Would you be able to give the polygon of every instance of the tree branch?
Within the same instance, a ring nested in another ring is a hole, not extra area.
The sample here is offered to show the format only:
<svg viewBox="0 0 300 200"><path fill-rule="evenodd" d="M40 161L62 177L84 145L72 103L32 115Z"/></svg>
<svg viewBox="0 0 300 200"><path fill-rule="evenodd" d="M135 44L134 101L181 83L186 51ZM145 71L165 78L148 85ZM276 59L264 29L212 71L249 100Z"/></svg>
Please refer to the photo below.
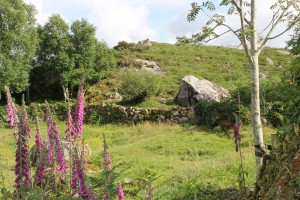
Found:
<svg viewBox="0 0 300 200"><path fill-rule="evenodd" d="M272 25L273 26L274 25L274 21L275 21L277 14L278 16L279 11L279 9L277 12L273 13L273 16L271 21L270 22L258 35L260 35L265 31Z"/></svg>
<svg viewBox="0 0 300 200"><path fill-rule="evenodd" d="M218 34L214 37L213 38L209 38L209 39L204 41L205 43L209 43L208 42L220 37L221 36L227 34L229 32L231 32L231 30L228 30L220 34Z"/></svg>
<svg viewBox="0 0 300 200"><path fill-rule="evenodd" d="M287 1L287 5L280 15L277 19L275 23L274 23L266 36L258 49L258 53L260 53L262 50L267 41L271 39L271 38L275 38L278 37L284 33L279 34L275 37L274 35L274 37L270 37L270 36L281 20L284 16L288 10L293 4L293 2L289 2L291 3L289 5ZM296 18L300 17L299 16L299 14L298 14ZM297 20L295 19L295 21L299 21ZM287 31L286 29L285 32Z"/></svg>
<svg viewBox="0 0 300 200"><path fill-rule="evenodd" d="M292 23L282 32L274 36L266 38L269 40L275 39L276 38L282 35L293 27L296 23L300 21L300 14L298 14L296 18L293 22L294 23Z"/></svg>
<svg viewBox="0 0 300 200"><path fill-rule="evenodd" d="M236 0L231 0L231 2L235 7L239 13L241 17L242 16L244 20L244 23L245 21L247 25L250 25L250 21L245 17L244 16L243 10L241 4L239 7L238 4L234 1ZM241 1L242 3L242 0Z"/></svg>
<svg viewBox="0 0 300 200"><path fill-rule="evenodd" d="M247 39L245 33L245 21L243 7L243 0L240 0L240 7L239 5L240 11L240 16L241 28L241 32L242 34L240 38L239 36L239 39L241 42L243 46L246 53L246 57L247 55L248 59L251 59L249 48L248 44L247 43ZM250 25L250 21L249 24L247 25ZM235 1L233 0L232 0L233 2Z"/></svg>

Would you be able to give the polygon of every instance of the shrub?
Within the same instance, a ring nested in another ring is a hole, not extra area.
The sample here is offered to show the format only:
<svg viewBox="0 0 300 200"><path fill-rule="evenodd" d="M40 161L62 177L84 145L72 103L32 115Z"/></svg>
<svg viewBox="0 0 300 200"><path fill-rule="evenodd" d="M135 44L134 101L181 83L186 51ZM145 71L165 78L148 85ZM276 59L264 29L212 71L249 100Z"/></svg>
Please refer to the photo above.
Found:
<svg viewBox="0 0 300 200"><path fill-rule="evenodd" d="M136 43L129 43L125 41L120 41L117 46L113 47L116 50L123 50L138 51L140 52L145 49L149 49L149 46L146 46L142 43L134 44Z"/></svg>
<svg viewBox="0 0 300 200"><path fill-rule="evenodd" d="M264 109L263 112L268 123L270 125L276 128L278 128L282 126L283 124L283 119L284 103L280 101L277 101L273 102L269 102L264 105Z"/></svg>
<svg viewBox="0 0 300 200"><path fill-rule="evenodd" d="M237 102L230 99L227 99L220 102L210 101L202 101L198 102L195 106L195 112L196 120L198 124L205 125L210 127L214 127L219 125L224 130L228 130L234 123L236 119L235 115L240 117L238 118L244 123L248 124L250 121L250 109L242 105L239 106Z"/></svg>
<svg viewBox="0 0 300 200"><path fill-rule="evenodd" d="M124 71L121 75L122 82L123 82L120 89L120 92L123 96L125 101L135 102L144 101L145 99L157 94L160 91L161 87L161 77L158 75L152 73L145 70L140 70L131 69Z"/></svg>

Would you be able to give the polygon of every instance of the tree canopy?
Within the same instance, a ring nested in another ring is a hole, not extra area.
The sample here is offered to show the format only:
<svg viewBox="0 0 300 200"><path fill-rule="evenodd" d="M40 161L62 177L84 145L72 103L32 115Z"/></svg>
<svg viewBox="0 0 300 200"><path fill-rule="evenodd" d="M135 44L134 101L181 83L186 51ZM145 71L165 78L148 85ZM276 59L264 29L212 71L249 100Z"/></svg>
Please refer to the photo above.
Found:
<svg viewBox="0 0 300 200"><path fill-rule="evenodd" d="M39 26L38 29L39 42L33 69L31 73L32 91L36 94L41 94L41 97L45 97L50 98L56 95L56 98L62 94L67 98L67 90L71 92L74 86L78 86L80 80L84 75L87 84L94 83L105 77L110 70L116 66L115 58L113 53L104 42L98 41L95 35L96 33L96 28L85 19L77 20L72 23L70 27L58 14L54 14L49 19L44 26ZM43 84L43 88L39 87Z"/></svg>
<svg viewBox="0 0 300 200"><path fill-rule="evenodd" d="M36 12L33 6L25 4L22 0L1 0L0 3L0 90L3 90L4 86L10 87L11 91L16 92L20 92L24 90L28 87L29 74L33 57L36 50L37 34L35 24L35 14Z"/></svg>

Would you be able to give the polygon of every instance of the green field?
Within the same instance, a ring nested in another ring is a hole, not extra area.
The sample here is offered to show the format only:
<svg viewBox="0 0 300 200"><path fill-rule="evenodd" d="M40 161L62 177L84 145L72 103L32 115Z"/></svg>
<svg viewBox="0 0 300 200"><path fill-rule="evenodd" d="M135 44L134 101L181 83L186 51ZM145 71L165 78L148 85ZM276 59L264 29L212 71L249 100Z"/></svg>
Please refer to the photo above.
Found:
<svg viewBox="0 0 300 200"><path fill-rule="evenodd" d="M154 189L153 194L155 199L185 199L193 196L200 199L205 199L216 198L220 195L225 196L233 196L237 194L238 190L238 172L240 160L239 153L235 152L234 142L231 131L227 134L214 130L206 130L200 127L188 125L154 124L144 123L135 126L117 125L106 125L100 127L85 125L82 138L87 142L92 150L92 155L88 161L87 175L91 177L96 177L100 175L101 171L103 144L103 133L107 134L107 140L112 157L114 170L118 175L118 180L122 182L125 195L128 199L138 199L145 197L147 189L143 185L138 187L138 194L134 197L130 195L136 185L131 185L137 180L151 181ZM5 178L4 183L4 187L12 189L15 176L13 171L14 161L15 141L11 129L5 128L1 130L0 147L0 158L2 170L2 174ZM251 131L249 127L241 127L242 140L241 145L244 158L245 170L248 174L246 181L247 187L251 189L254 185L255 177L255 165L253 153ZM264 128L266 144L270 142L270 134L275 133L275 130L268 128ZM45 123L41 123L41 128L45 139L46 135L46 127ZM65 126L63 123L59 123L60 134L64 132ZM34 138L30 138L30 146L34 145Z"/></svg>

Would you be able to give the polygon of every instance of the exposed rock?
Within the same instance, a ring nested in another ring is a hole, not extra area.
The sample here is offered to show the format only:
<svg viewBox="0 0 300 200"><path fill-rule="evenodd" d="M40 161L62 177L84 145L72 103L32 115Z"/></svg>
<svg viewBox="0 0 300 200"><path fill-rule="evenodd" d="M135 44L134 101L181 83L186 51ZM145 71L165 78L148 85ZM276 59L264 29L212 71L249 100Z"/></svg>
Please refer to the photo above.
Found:
<svg viewBox="0 0 300 200"><path fill-rule="evenodd" d="M195 112L193 107L190 107L187 113L187 117L190 119L194 118L195 116Z"/></svg>
<svg viewBox="0 0 300 200"><path fill-rule="evenodd" d="M261 79L267 79L268 75L268 73L266 72L260 72L259 74Z"/></svg>
<svg viewBox="0 0 300 200"><path fill-rule="evenodd" d="M269 65L273 65L273 61L268 57L266 57L267 63Z"/></svg>
<svg viewBox="0 0 300 200"><path fill-rule="evenodd" d="M277 50L279 53L289 55L291 53L289 51L285 50Z"/></svg>
<svg viewBox="0 0 300 200"><path fill-rule="evenodd" d="M166 104L167 103L167 99L159 96L154 98L161 103Z"/></svg>
<svg viewBox="0 0 300 200"><path fill-rule="evenodd" d="M171 110L159 109L150 109L130 107L118 106L111 104L104 105L100 104L90 104L86 109L86 122L89 123L90 116L92 113L94 117L98 115L101 119L101 123L122 123L135 124L143 121L160 122L164 122L181 123L189 120L193 118L195 114L194 113L194 109L190 107L185 108L185 107L172 108Z"/></svg>
<svg viewBox="0 0 300 200"><path fill-rule="evenodd" d="M165 75L165 74L156 63L157 62L147 60L139 59L135 59L135 62L142 67L140 68L154 73L160 75Z"/></svg>
<svg viewBox="0 0 300 200"><path fill-rule="evenodd" d="M201 57L200 56L196 56L195 58L196 59L194 60L199 62L201 59Z"/></svg>
<svg viewBox="0 0 300 200"><path fill-rule="evenodd" d="M29 152L30 158L30 162L34 167L39 158L39 153L41 152L45 153L46 157L48 156L48 142L43 148L42 150L38 150L36 146L36 144L31 148ZM91 149L87 143L86 142L83 146L81 143L79 143L78 148L78 154L80 157L81 153L82 152L83 152L84 155L83 156L86 161L88 160L92 153ZM60 144L63 152L65 162L70 160L69 152L70 146L70 142L66 141L67 140L62 140ZM47 158L46 161L46 165L49 166L49 162ZM84 151L81 150L84 148Z"/></svg>
<svg viewBox="0 0 300 200"><path fill-rule="evenodd" d="M112 99L120 101L124 98L117 92L117 89L115 89L115 91L111 93L107 96L109 98L107 99Z"/></svg>
<svg viewBox="0 0 300 200"><path fill-rule="evenodd" d="M220 102L221 99L225 98L230 97L230 93L219 85L215 83L209 81L205 79L201 80L200 80L194 76L186 76L181 80L180 85L180 90L176 98L176 101L182 106L192 106L199 101L202 100L210 101L211 100L215 101Z"/></svg>
<svg viewBox="0 0 300 200"><path fill-rule="evenodd" d="M139 40L138 44L141 45L148 47L151 47L152 46L152 42L148 39L140 41Z"/></svg>
<svg viewBox="0 0 300 200"><path fill-rule="evenodd" d="M183 118L179 118L179 123L189 122L188 121L190 120L186 117L181 117Z"/></svg>

